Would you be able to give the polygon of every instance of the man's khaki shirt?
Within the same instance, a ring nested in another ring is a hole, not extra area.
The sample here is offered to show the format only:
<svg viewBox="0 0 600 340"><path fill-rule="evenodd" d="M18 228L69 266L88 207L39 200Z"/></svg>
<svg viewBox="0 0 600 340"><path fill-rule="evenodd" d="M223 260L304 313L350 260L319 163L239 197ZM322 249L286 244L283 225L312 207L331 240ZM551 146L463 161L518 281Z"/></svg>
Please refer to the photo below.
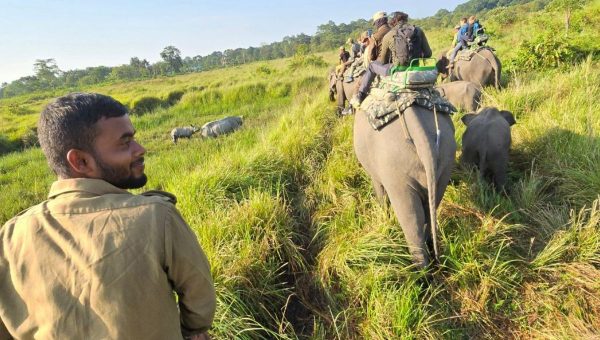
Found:
<svg viewBox="0 0 600 340"><path fill-rule="evenodd" d="M91 179L66 179L53 183L48 200L27 210L7 222L0 230L0 338L34 339L176 339L207 330L211 325L215 310L216 298L208 262L193 232L182 218L167 195L134 195L101 180Z"/></svg>
<svg viewBox="0 0 600 340"><path fill-rule="evenodd" d="M383 24L385 25L380 26L377 31L373 34L373 38L375 42L375 49L374 56L373 60L377 60L382 52L382 41L385 36L390 30L391 29L389 25L387 24Z"/></svg>

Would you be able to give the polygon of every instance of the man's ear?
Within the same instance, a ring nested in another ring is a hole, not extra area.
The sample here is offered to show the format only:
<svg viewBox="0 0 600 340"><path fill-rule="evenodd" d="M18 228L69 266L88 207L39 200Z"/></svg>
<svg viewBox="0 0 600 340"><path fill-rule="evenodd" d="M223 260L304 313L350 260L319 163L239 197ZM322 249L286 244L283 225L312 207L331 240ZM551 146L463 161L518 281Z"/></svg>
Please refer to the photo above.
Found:
<svg viewBox="0 0 600 340"><path fill-rule="evenodd" d="M70 169L75 177L91 177L95 171L95 161L93 157L88 153L84 151L76 149L70 149L67 153L67 161L69 165Z"/></svg>

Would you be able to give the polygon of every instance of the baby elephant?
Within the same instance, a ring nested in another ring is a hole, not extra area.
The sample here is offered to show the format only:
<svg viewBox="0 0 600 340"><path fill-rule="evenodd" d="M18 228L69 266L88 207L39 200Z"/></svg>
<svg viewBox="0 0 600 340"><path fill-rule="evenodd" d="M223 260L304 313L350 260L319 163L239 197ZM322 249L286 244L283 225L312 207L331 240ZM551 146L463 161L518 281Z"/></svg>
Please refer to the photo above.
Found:
<svg viewBox="0 0 600 340"><path fill-rule="evenodd" d="M452 103L457 109L461 109L470 112L476 111L479 107L481 96L481 87L474 83L467 81L453 81L453 82L436 85L435 88L440 94L442 96Z"/></svg>
<svg viewBox="0 0 600 340"><path fill-rule="evenodd" d="M227 134L232 132L240 128L243 122L243 117L239 116L231 116L215 121L209 122L203 125L201 129L201 135L206 138L209 137L214 138L220 135Z"/></svg>
<svg viewBox="0 0 600 340"><path fill-rule="evenodd" d="M198 131L200 129L192 124L191 126L174 128L171 132L171 136L173 143L175 143L176 144L178 139L181 138L191 138L192 134Z"/></svg>
<svg viewBox="0 0 600 340"><path fill-rule="evenodd" d="M462 117L462 121L467 127L462 139L462 162L466 164L471 164L477 166L482 177L488 181L492 181L497 190L503 189L506 183L509 153L511 138L510 126L516 123L516 122L511 112L490 107L482 109L478 114L467 114Z"/></svg>

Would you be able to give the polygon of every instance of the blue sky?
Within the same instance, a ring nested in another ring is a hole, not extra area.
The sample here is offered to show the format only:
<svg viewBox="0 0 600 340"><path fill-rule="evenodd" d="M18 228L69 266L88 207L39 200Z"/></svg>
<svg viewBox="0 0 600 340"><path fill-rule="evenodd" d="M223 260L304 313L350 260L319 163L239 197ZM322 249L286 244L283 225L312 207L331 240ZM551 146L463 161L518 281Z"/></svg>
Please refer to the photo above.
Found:
<svg viewBox="0 0 600 340"><path fill-rule="evenodd" d="M154 62L160 59L159 53L165 46L173 45L180 49L183 56L207 55L212 52L233 48L255 46L280 40L284 37L301 33L313 35L318 25L332 20L337 23L348 22L361 18L370 18L373 13L380 10L387 11L401 10L416 18L430 16L442 8L452 10L465 0L390 1L370 0L366 1L346 0L310 0L280 1L264 0L242 1L225 0L217 1L165 0L129 1L106 0L102 1L30 0L0 0L0 82L9 82L20 77L33 74L33 64L36 59L54 58L60 69L65 70L101 65L114 66L128 63L130 58L135 56Z"/></svg>

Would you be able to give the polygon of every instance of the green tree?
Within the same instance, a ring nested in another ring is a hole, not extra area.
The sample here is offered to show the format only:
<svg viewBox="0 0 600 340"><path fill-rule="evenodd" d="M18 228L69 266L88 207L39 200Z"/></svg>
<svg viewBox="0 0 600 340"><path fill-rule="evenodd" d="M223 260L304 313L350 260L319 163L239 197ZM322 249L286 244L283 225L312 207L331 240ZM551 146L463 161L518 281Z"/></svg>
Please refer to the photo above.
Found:
<svg viewBox="0 0 600 340"><path fill-rule="evenodd" d="M181 57L181 53L180 50L173 46L166 46L160 54L161 58L168 64L173 73L179 73L183 65L183 61Z"/></svg>
<svg viewBox="0 0 600 340"><path fill-rule="evenodd" d="M37 59L34 64L34 70L36 78L38 79L43 87L52 87L56 85L57 79L61 72L57 65L55 59L49 58L51 59Z"/></svg>
<svg viewBox="0 0 600 340"><path fill-rule="evenodd" d="M550 11L563 11L565 16L565 35L569 35L568 34L570 27L571 16L572 12L583 7L584 3L588 0L554 0L548 4L547 9Z"/></svg>

